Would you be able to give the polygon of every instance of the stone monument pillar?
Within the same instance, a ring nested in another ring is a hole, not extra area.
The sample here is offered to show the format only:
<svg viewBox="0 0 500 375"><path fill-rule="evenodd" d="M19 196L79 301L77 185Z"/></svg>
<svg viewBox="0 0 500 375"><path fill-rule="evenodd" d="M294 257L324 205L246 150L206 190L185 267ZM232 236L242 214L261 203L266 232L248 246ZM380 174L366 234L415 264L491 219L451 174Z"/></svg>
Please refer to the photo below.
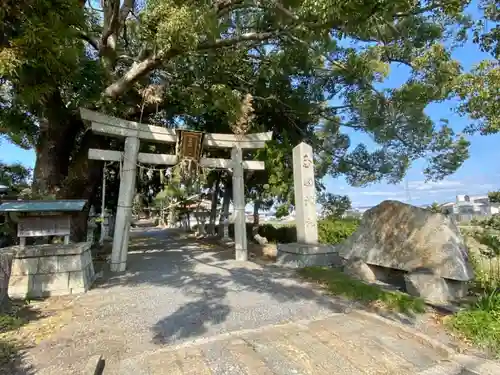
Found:
<svg viewBox="0 0 500 375"><path fill-rule="evenodd" d="M305 143L301 143L293 149L293 165L294 191L296 214L297 242L305 244L318 244L316 202L315 181L313 159L313 151L311 146Z"/></svg>
<svg viewBox="0 0 500 375"><path fill-rule="evenodd" d="M328 245L318 244L318 237L315 182L314 175L313 150L311 146L305 143L300 143L293 150L294 196L295 200L297 243L283 244L277 244L277 263L285 266L297 268L309 266L327 266L339 263L340 265L341 259L338 253L332 245Z"/></svg>

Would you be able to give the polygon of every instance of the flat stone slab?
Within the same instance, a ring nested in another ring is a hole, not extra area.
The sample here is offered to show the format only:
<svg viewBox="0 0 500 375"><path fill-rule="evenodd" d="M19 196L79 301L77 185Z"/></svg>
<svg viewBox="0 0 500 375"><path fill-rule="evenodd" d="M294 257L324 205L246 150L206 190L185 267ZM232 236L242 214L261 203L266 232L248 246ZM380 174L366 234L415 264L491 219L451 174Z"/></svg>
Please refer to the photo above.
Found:
<svg viewBox="0 0 500 375"><path fill-rule="evenodd" d="M328 245L312 245L296 243L290 243L286 244L277 244L277 253L276 264L282 266L293 268L301 268L309 266L325 266L338 265L342 264L342 259L334 246Z"/></svg>
<svg viewBox="0 0 500 375"><path fill-rule="evenodd" d="M447 354L392 327L364 321L354 316L339 314L326 319L296 322L272 326L261 329L236 332L149 352L121 361L118 367L109 373L114 375L207 374L232 374L279 375L300 374L321 375L340 374L344 375L375 374L413 375L433 368L449 358Z"/></svg>

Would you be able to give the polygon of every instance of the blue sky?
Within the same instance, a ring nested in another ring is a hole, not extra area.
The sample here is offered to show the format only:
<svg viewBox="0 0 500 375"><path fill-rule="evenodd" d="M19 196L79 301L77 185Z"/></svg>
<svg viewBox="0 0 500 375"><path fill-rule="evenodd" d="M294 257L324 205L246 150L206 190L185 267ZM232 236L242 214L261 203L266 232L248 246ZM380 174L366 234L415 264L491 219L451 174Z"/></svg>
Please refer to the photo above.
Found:
<svg viewBox="0 0 500 375"><path fill-rule="evenodd" d="M343 178L335 179L329 178L325 180L328 191L339 194L346 194L350 196L354 207L372 206L386 199L392 199L407 201L409 196L411 204L429 204L435 201L440 202L453 201L457 194L485 194L489 191L500 189L500 165L495 162L500 154L500 135L481 136L476 135L468 137L471 142L470 152L471 156L455 174L438 183L425 183L423 173L425 161L417 161L408 172L406 181L396 185L391 185L384 183L373 184L365 188L354 188L349 186ZM432 105L427 108L427 114L436 121L442 118L447 118L455 131L460 132L468 123L468 119L458 116L454 111L457 102L449 101ZM35 160L35 154L33 150L23 150L0 138L0 160L9 163L18 161L33 168ZM482 52L470 42L455 51L453 57L462 63L465 70L469 70L473 65L490 56ZM404 81L406 77L406 68L398 66L393 66L389 80L386 84L392 86ZM355 132L351 139L353 144L367 141L367 137Z"/></svg>
<svg viewBox="0 0 500 375"><path fill-rule="evenodd" d="M396 186L384 183L373 184L365 188L354 188L349 186L343 178L335 179L327 178L325 182L328 190L338 194L346 194L350 196L354 207L359 207L375 205L385 199L392 199L408 201L408 195L412 204L429 204L435 201L440 202L453 201L458 194L484 194L492 190L500 189L500 165L494 161L500 154L499 143L500 135L485 136L476 135L467 137L471 141L470 157L456 173L442 181L435 183L425 183L423 172L425 165L424 159L414 163L408 173L406 180ZM469 124L469 120L455 113L457 101L452 100L439 103L435 103L427 107L426 112L436 122L443 118L449 119L449 125L457 132L461 132ZM463 69L468 70L482 60L492 57L480 51L477 46L469 42L454 52L453 57L462 63ZM391 74L386 85L395 86L406 79L408 68L395 65L391 67ZM370 139L365 135L351 132L351 142L355 144L365 142Z"/></svg>
<svg viewBox="0 0 500 375"><path fill-rule="evenodd" d="M392 199L404 201L419 205L440 202L454 201L457 194L481 195L490 191L500 189L500 165L494 161L500 154L500 134L487 136L474 135L467 138L471 141L470 157L457 172L442 181L426 183L423 173L425 166L424 160L420 160L414 163L408 172L406 180L396 186L385 183L377 183L365 188L358 188L350 187L343 178L333 179L327 177L325 182L328 191L338 194L350 195L354 207L363 207L375 205L386 199ZM426 108L426 113L436 122L443 118L448 119L450 125L456 132L460 132L469 124L469 120L455 113L457 101L452 100L433 104ZM491 55L481 52L478 47L470 41L454 51L453 57L461 63L463 68L467 71L484 59L490 59ZM406 80L408 69L403 66L393 65L388 80L384 82L384 86L396 87ZM355 144L367 142L372 143L368 136L350 131L351 143ZM468 7L473 15L477 15L475 2Z"/></svg>

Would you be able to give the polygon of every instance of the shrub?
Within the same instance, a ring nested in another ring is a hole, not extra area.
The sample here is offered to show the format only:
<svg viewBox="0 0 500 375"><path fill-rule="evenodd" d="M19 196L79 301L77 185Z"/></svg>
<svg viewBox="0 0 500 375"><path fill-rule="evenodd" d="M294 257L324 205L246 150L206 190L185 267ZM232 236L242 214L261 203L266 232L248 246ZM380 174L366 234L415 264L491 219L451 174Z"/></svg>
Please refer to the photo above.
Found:
<svg viewBox="0 0 500 375"><path fill-rule="evenodd" d="M455 315L451 317L448 323L451 328L462 336L478 346L482 348L491 351L495 356L500 357L500 292L497 290L491 290L483 293L476 302L467 309L459 312Z"/></svg>
<svg viewBox="0 0 500 375"><path fill-rule="evenodd" d="M267 238L269 242L280 243L289 243L296 242L297 238L296 227L293 225L275 226L271 224L264 224L259 227L259 235Z"/></svg>
<svg viewBox="0 0 500 375"><path fill-rule="evenodd" d="M359 220L355 219L343 219L325 220L327 219L318 221L318 235L320 243L329 244L335 244L339 243L350 236L357 228L359 224ZM258 233L272 243L292 243L297 241L296 225L287 225L277 226L266 223L259 226ZM248 240L253 240L251 239L253 223L247 223L246 230ZM229 224L229 236L234 238L234 224ZM216 231L219 232L219 226L217 226Z"/></svg>
<svg viewBox="0 0 500 375"><path fill-rule="evenodd" d="M352 235L356 230L359 224L359 220L353 219L339 219L337 220L322 220L318 222L318 232L319 242L325 244L337 244L341 242Z"/></svg>

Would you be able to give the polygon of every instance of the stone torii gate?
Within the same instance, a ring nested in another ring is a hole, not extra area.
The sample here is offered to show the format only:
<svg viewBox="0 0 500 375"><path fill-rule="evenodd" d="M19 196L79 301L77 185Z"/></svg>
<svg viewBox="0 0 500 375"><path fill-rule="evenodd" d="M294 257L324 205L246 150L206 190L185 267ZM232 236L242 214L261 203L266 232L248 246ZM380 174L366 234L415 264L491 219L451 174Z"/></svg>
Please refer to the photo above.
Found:
<svg viewBox="0 0 500 375"><path fill-rule="evenodd" d="M96 149L89 149L89 159L96 160L122 162L122 174L120 178L119 194L114 233L110 268L112 272L121 272L126 270L130 225L132 214L132 203L135 190L135 186L138 163L157 165L175 165L180 161L178 155L166 154L139 153L140 140L151 142L176 144L179 134L175 129L171 129L124 120L81 108L80 112L83 120L91 121L92 131L97 134L125 138L124 152L119 151ZM243 170L264 170L265 166L263 161L245 161L242 157L242 149L257 149L265 147L265 142L272 139L272 132L243 135L210 133L204 134L201 147L216 148L231 148L231 159L203 158L199 159L199 166L209 168L231 169L233 174L233 195L235 238L235 259L248 260L246 232L245 205ZM196 149L195 144L190 145Z"/></svg>

